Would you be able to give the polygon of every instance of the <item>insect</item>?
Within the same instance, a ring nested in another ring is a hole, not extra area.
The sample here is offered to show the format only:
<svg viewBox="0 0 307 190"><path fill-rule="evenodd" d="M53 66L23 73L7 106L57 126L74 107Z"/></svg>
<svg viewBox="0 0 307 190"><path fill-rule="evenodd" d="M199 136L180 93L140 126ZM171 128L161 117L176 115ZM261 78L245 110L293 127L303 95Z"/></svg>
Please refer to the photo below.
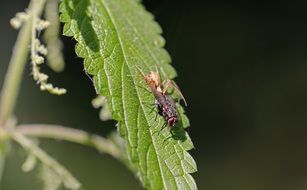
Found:
<svg viewBox="0 0 307 190"><path fill-rule="evenodd" d="M186 101L181 92L179 88L173 80L167 79L162 82L160 76L157 72L151 71L146 75L139 69L142 74L144 78L144 79L149 87L155 98L155 103L157 107L159 115L163 116L167 123L170 128L174 127L178 121L178 115L175 104L172 97L171 96L167 94L167 90L171 88L175 89L180 96L180 98L184 100L185 105L187 105Z"/></svg>

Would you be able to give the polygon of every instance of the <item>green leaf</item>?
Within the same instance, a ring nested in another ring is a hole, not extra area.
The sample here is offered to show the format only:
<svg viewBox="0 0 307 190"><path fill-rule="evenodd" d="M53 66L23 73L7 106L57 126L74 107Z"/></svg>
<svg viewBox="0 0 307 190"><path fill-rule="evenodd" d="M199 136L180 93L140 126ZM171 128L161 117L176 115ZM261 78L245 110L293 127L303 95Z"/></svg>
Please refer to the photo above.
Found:
<svg viewBox="0 0 307 190"><path fill-rule="evenodd" d="M60 6L61 20L64 24L64 35L71 36L77 41L76 52L78 56L84 58L84 66L87 73L93 76L94 85L97 93L107 98L109 108L113 119L118 121L119 131L126 141L127 151L131 164L138 169L138 175L144 186L149 189L198 189L190 173L196 172L196 163L187 151L193 148L193 144L184 129L189 123L180 106L177 106L181 116L181 121L175 128L173 136L167 127L161 130L165 122L160 116L155 120L156 114L150 105L154 103L154 97L148 90L141 75L137 68L141 69L145 73L158 69L163 79L167 78L171 79L176 76L176 72L170 64L171 60L169 55L163 47L165 42L160 35L162 31L159 25L154 21L153 16L146 11L139 1L133 0L63 0Z"/></svg>

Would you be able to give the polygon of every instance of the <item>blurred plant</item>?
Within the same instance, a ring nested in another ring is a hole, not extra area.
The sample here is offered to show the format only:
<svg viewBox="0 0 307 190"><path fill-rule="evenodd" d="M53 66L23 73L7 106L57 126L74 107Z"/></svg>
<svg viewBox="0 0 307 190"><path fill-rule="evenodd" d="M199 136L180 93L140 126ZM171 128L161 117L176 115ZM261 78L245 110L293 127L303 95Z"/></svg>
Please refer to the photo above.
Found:
<svg viewBox="0 0 307 190"><path fill-rule="evenodd" d="M175 78L176 72L170 65L171 60L168 54L163 48L165 41L160 35L162 31L159 25L153 20L153 16L147 12L141 4L136 0L62 0L60 7L60 19L64 24L64 35L71 36L77 41L76 54L84 59L85 73L93 76L93 81L98 97L92 102L94 107L98 108L102 107L100 114L101 120L113 119L118 121L118 132L114 132L107 138L89 134L84 131L66 127L42 124L22 125L17 125L13 113L21 81L21 77L29 54L28 46L31 45L30 54L33 78L40 85L40 89L59 95L66 93L65 89L56 87L47 82L48 76L40 71L40 65L45 62L44 56L47 56L48 64L53 70L58 72L64 69L64 60L61 52L62 44L58 37L59 25L58 0L31 0L29 7L25 12L18 13L11 21L13 28L20 29L1 94L0 105L0 172L2 172L6 155L12 142L17 142L28 153L28 157L22 167L23 171L30 172L38 163L41 169L40 176L44 183L44 190L55 190L63 185L68 189L80 189L81 183L63 166L39 147L38 142L35 138L48 138L64 140L92 147L121 161L139 178L145 188L150 189L198 189L190 173L196 172L196 163L187 151L193 148L192 142L184 129L190 125L188 119L184 114L183 108L177 104L181 120L174 130L173 136L169 137L170 132L168 128L163 128L165 122L161 116L155 121L156 113L146 106L146 102L154 102L154 97L147 89L144 82L137 69L148 72L154 68L158 68L163 78ZM46 29L44 36L46 46L40 41L37 34ZM41 14L45 11L46 20L41 19Z"/></svg>

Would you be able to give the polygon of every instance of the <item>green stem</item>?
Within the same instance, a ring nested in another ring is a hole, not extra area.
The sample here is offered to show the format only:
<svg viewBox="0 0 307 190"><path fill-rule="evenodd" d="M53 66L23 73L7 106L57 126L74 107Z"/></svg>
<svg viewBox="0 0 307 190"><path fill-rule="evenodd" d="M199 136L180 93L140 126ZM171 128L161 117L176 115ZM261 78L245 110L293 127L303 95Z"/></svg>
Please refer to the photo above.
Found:
<svg viewBox="0 0 307 190"><path fill-rule="evenodd" d="M20 125L15 128L11 133L17 133L21 134L25 136L29 136L41 138L46 138L59 140L63 140L74 143L91 147L97 150L101 153L109 154L111 156L120 161L124 164L134 173L138 170L135 167L129 163L128 158L124 155L125 151L122 149L121 144L116 137L109 137L114 140L107 139L100 136L88 133L82 130L69 128L70 127L65 127L61 126L44 124L28 124L26 125Z"/></svg>
<svg viewBox="0 0 307 190"><path fill-rule="evenodd" d="M12 134L11 132L11 137L25 149L29 151L36 158L41 161L44 165L54 170L58 176L62 179L65 186L70 189L78 189L81 185L76 178L75 178L68 172L66 168L65 168L54 159L41 149L37 146L30 140L22 134L17 132L13 132Z"/></svg>
<svg viewBox="0 0 307 190"><path fill-rule="evenodd" d="M19 33L17 41L14 48L8 70L5 79L1 95L0 104L0 126L4 125L8 119L11 115L15 106L21 80L25 66L28 54L28 47L30 43L31 27L31 23L29 22L24 26L23 26Z"/></svg>
<svg viewBox="0 0 307 190"><path fill-rule="evenodd" d="M5 78L4 83L1 94L0 101L0 126L4 126L4 125L11 116L13 112L16 102L18 95L22 77L27 60L29 50L29 46L31 38L31 31L32 21L30 18L22 27L18 35L18 37L13 50L7 73ZM44 6L45 0L31 0L28 11L29 9L30 15L34 8L36 13L35 14L40 15Z"/></svg>
<svg viewBox="0 0 307 190"><path fill-rule="evenodd" d="M54 139L63 140L89 146L96 149L102 153L106 153L112 156L117 159L121 159L121 153L113 142L97 135L92 135L84 131L76 129L60 126L41 124L33 124L29 125L21 125L16 127L15 131L24 135L28 136L32 136L44 138L49 138Z"/></svg>
<svg viewBox="0 0 307 190"><path fill-rule="evenodd" d="M52 70L56 72L62 72L65 66L63 55L62 52L63 46L62 42L59 37L60 31L59 13L58 12L59 0L48 0L46 3L46 9L45 14L46 20L50 21L51 24L49 28L48 26L45 31L43 36L47 46L48 51L47 58L47 63Z"/></svg>

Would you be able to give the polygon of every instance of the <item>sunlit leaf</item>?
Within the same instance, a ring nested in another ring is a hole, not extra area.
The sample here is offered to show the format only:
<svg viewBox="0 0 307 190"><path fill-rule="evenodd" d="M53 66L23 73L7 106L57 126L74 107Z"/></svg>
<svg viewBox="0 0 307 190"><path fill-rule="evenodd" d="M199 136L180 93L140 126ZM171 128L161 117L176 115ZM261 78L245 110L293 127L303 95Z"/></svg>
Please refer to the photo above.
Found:
<svg viewBox="0 0 307 190"><path fill-rule="evenodd" d="M184 129L188 124L188 118L184 116L183 109L179 106L181 121L174 130L172 134L168 128L161 129L165 122L160 116L155 120L156 113L152 112L154 97L146 88L144 81L137 68L141 69L145 73L157 69L163 78L174 78L177 74L170 64L171 60L169 55L164 48L164 40L160 35L162 31L159 25L153 20L153 16L146 11L139 1L131 0L63 0L61 4L61 21L65 23L64 28L64 34L72 37L77 41L76 52L78 56L84 58L84 67L86 72L93 76L94 85L98 94L106 97L112 118L118 121L119 131L126 141L126 145L130 162L138 171L140 179L145 187L151 189L197 189L196 184L190 174L196 171L195 161L187 151L193 148L193 144Z"/></svg>

